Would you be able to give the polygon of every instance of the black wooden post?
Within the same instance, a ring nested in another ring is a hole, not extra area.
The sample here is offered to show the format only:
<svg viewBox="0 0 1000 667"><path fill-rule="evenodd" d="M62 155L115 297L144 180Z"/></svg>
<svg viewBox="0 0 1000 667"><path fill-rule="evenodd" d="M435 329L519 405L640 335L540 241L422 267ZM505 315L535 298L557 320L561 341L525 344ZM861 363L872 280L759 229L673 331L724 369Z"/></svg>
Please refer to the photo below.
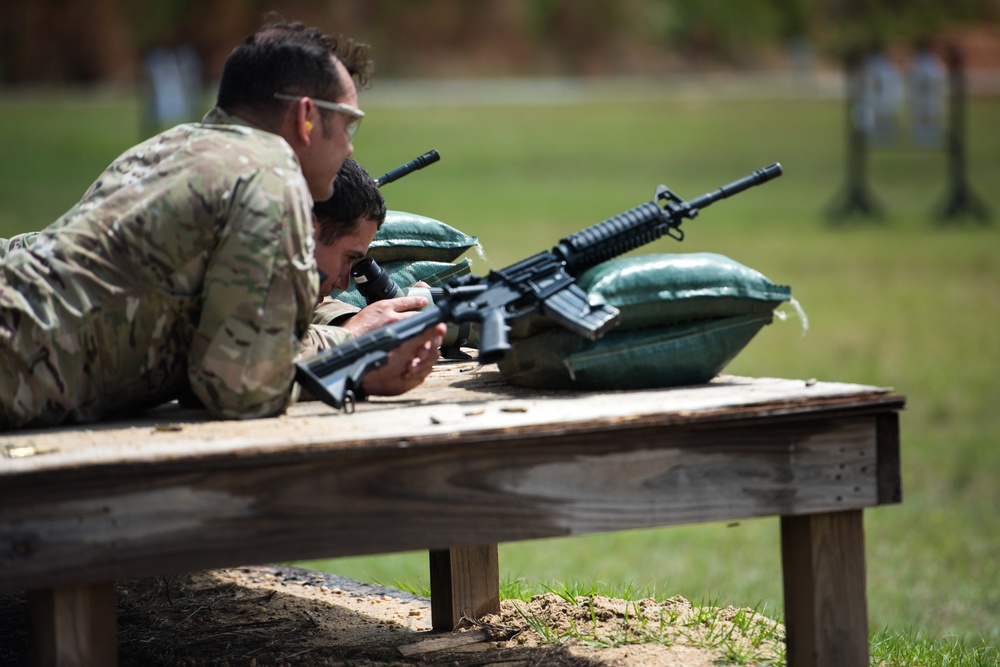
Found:
<svg viewBox="0 0 1000 667"><path fill-rule="evenodd" d="M990 212L988 207L971 189L968 181L966 143L966 88L963 56L957 46L953 44L948 47L946 57L949 85L947 145L948 171L948 190L943 201L936 209L935 217L942 224L956 221L966 216L974 217L982 225L988 225L990 221Z"/></svg>
<svg viewBox="0 0 1000 667"><path fill-rule="evenodd" d="M862 118L863 112L860 106L864 104L864 63L863 52L859 49L851 49L844 58L845 80L845 124L847 129L846 166L845 184L827 208L827 218L832 223L838 223L853 215L878 219L883 219L883 209L870 191L867 182L867 164L868 142L867 132Z"/></svg>

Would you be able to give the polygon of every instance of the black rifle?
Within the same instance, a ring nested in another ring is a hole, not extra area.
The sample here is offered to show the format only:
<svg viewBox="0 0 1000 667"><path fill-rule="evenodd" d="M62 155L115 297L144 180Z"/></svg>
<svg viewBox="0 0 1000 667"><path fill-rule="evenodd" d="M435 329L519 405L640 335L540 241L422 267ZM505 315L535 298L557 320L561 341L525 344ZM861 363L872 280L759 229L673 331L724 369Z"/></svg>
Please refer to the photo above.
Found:
<svg viewBox="0 0 1000 667"><path fill-rule="evenodd" d="M360 384L366 373L385 364L389 352L405 341L417 337L428 328L442 322L480 324L479 361L483 364L499 362L510 348L507 324L536 311L555 320L558 324L590 340L598 339L617 323L618 310L607 305L590 306L586 293L576 285L574 277L584 270L667 235L679 241L685 238L680 226L684 218L694 219L701 208L782 175L781 164L775 163L687 203L661 184L656 190L653 200L564 238L551 251L545 251L483 277L472 275L455 278L443 290L441 299L411 317L370 332L296 363L296 380L314 396L331 406L350 410L361 395Z"/></svg>
<svg viewBox="0 0 1000 667"><path fill-rule="evenodd" d="M381 187L419 169L423 168L440 160L440 155L437 150L432 150L419 156L413 160L393 169L374 180L377 187Z"/></svg>
<svg viewBox="0 0 1000 667"><path fill-rule="evenodd" d="M381 299L405 296L401 289L375 260L369 257L365 257L355 262L351 270L351 275L354 279L359 292L369 305ZM381 187L413 172L435 163L440 160L440 155L437 150L432 150L398 167L393 169L374 180L377 187ZM432 294L437 297L441 290L435 290Z"/></svg>

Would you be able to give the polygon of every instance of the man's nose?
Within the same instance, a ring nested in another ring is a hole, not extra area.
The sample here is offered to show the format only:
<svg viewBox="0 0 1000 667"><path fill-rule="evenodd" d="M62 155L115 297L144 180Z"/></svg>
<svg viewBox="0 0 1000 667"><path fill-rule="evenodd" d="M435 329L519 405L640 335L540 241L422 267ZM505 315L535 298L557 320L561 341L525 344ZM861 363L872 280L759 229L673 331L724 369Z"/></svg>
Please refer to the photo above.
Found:
<svg viewBox="0 0 1000 667"><path fill-rule="evenodd" d="M334 285L337 289L344 290L348 289L350 285L350 278L349 269L345 269L337 278Z"/></svg>

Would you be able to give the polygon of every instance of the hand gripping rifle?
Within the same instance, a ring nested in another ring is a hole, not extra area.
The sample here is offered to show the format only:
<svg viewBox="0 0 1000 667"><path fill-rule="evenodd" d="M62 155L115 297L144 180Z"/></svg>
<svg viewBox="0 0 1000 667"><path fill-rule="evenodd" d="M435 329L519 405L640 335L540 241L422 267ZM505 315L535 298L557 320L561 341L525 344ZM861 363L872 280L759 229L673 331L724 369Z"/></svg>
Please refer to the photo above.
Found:
<svg viewBox="0 0 1000 667"><path fill-rule="evenodd" d="M590 340L597 340L618 322L618 310L607 305L590 306L586 293L575 284L575 277L584 270L667 235L681 242L685 236L679 226L685 218L694 219L701 208L782 175L781 164L775 163L687 203L661 184L656 190L653 200L564 238L551 251L544 251L484 277L468 275L453 279L434 303L411 317L380 328L296 363L296 380L315 397L336 408L353 411L354 403L364 397L361 384L364 374L385 364L389 352L405 341L418 336L428 328L441 322L480 323L479 358L481 365L501 360L510 348L507 324L535 312L548 316L562 326Z"/></svg>

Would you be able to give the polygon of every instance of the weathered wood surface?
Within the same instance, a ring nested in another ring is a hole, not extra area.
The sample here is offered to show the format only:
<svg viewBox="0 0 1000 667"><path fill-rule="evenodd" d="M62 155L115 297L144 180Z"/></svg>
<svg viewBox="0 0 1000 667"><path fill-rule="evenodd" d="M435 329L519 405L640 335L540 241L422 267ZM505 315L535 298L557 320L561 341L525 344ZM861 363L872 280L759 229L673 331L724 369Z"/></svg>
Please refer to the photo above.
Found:
<svg viewBox="0 0 1000 667"><path fill-rule="evenodd" d="M32 630L30 657L32 665L112 666L118 663L116 592L113 583L99 583L80 586L68 586L63 588L29 591L27 597L28 613Z"/></svg>
<svg viewBox="0 0 1000 667"><path fill-rule="evenodd" d="M430 582L432 593L432 619L434 630L453 630L463 618L478 619L490 614L500 614L499 567L498 549L496 544L458 547L430 551Z"/></svg>
<svg viewBox="0 0 1000 667"><path fill-rule="evenodd" d="M240 422L208 420L204 412L171 405L101 424L0 433L0 479L49 470L82 468L93 465L170 462L193 458L202 461L235 455L256 456L303 452L303 446L310 448L392 449L423 446L548 436L563 433L581 433L618 424L654 426L757 418L840 409L901 409L905 400L888 389L854 384L720 376L708 384L662 390L591 393L536 391L506 385L493 365L480 368L469 361L439 365L424 385L400 398L377 397L359 405L356 414L345 414L318 402L299 403L281 417Z"/></svg>
<svg viewBox="0 0 1000 667"><path fill-rule="evenodd" d="M812 667L867 667L869 663L865 557L862 510L781 518L781 530L784 599L788 664L792 666L805 665Z"/></svg>
<svg viewBox="0 0 1000 667"><path fill-rule="evenodd" d="M0 439L0 448L35 455L0 457L0 589L43 588L253 563L421 549L443 550L515 540L772 515L788 516L856 509L899 500L898 440L891 437L902 398L877 388L828 383L723 377L710 385L663 391L548 395L511 389L469 364L447 365L424 390L407 400L376 400L347 416L319 404L298 406L286 417L248 422L209 422L189 411L166 409L120 424L8 434Z"/></svg>

